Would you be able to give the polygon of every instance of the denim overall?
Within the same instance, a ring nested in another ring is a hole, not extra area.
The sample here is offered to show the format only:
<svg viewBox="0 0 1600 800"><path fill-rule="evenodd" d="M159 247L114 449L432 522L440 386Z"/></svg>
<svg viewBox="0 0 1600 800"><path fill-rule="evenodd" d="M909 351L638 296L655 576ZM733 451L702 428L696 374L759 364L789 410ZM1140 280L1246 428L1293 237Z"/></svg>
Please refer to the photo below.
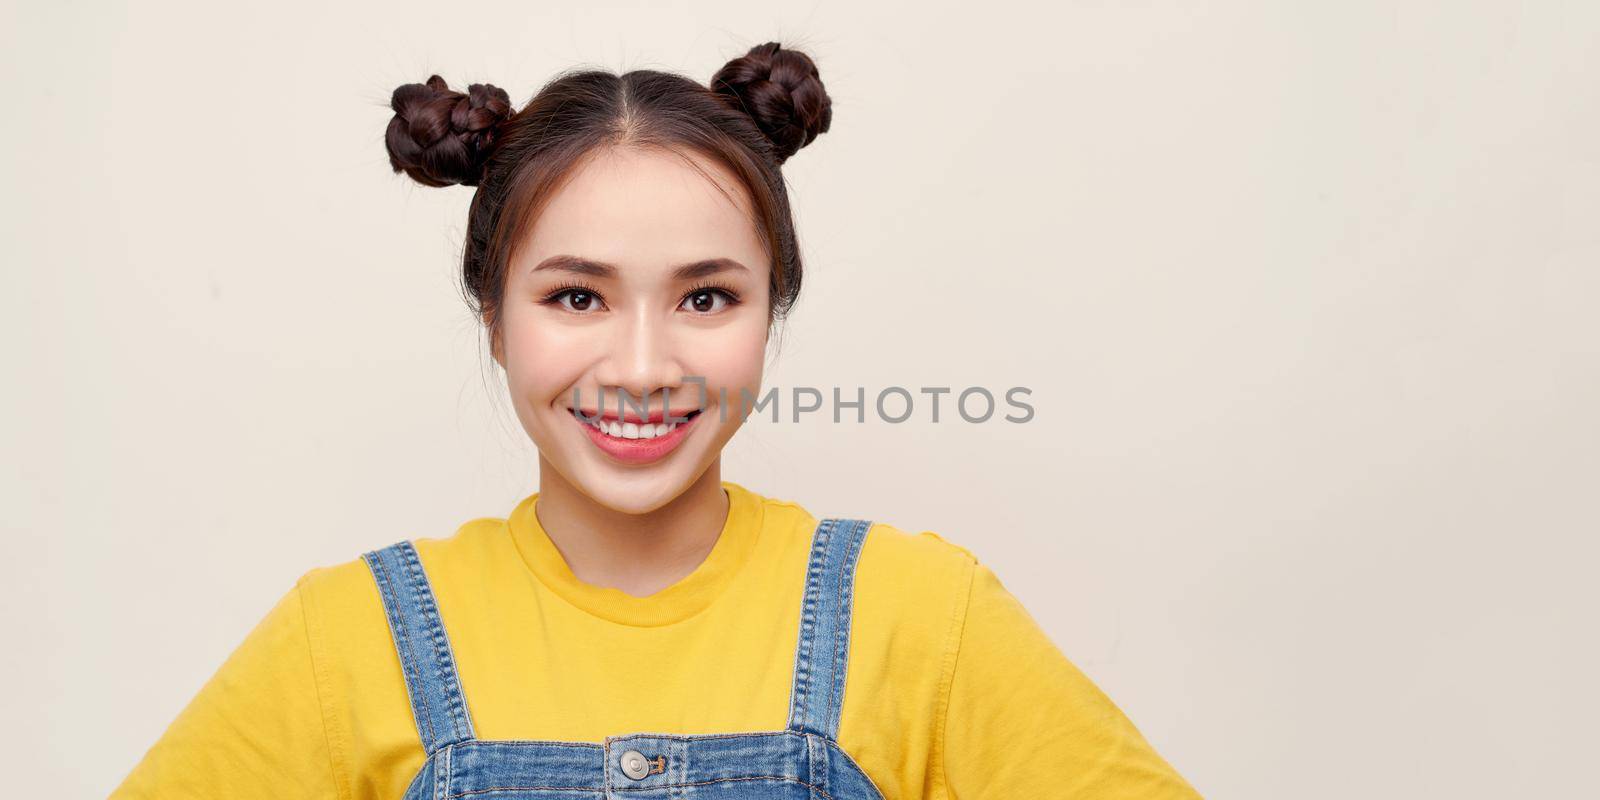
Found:
<svg viewBox="0 0 1600 800"><path fill-rule="evenodd" d="M642 800L882 800L883 795L836 741L845 690L855 567L870 521L824 518L812 534L786 730L685 735L637 732L605 737L603 743L543 740L479 740L475 735L449 642L429 583L413 545L407 540L363 555L377 583L398 653L414 717L428 758L403 795L403 800L596 800L600 798L632 798Z"/></svg>

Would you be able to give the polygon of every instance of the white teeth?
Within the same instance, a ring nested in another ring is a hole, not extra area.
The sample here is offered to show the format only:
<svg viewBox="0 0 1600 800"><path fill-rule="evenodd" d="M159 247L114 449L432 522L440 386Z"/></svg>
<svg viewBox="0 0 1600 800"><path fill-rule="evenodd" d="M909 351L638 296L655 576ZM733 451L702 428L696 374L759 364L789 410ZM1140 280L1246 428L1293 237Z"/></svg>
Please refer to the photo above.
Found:
<svg viewBox="0 0 1600 800"><path fill-rule="evenodd" d="M644 423L622 422L610 420L590 420L579 417L584 421L611 437L630 439L649 439L665 435L675 429L681 423L660 423L656 424Z"/></svg>

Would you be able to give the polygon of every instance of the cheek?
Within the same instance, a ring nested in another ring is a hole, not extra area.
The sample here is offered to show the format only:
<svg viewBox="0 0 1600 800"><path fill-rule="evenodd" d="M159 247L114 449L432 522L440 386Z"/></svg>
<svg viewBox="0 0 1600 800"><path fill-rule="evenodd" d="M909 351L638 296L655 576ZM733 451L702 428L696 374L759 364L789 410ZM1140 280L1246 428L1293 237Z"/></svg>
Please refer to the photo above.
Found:
<svg viewBox="0 0 1600 800"><path fill-rule="evenodd" d="M737 390L744 388L754 391L759 388L764 366L766 339L764 327L746 326L721 332L727 334L705 338L699 342L690 364L693 373L706 377L708 389L725 388L729 390L730 401L737 396Z"/></svg>
<svg viewBox="0 0 1600 800"><path fill-rule="evenodd" d="M577 336L572 328L556 325L540 324L530 315L513 311L504 318L502 341L508 384L519 401L531 401L543 406L578 380L590 359L586 351L584 338Z"/></svg>

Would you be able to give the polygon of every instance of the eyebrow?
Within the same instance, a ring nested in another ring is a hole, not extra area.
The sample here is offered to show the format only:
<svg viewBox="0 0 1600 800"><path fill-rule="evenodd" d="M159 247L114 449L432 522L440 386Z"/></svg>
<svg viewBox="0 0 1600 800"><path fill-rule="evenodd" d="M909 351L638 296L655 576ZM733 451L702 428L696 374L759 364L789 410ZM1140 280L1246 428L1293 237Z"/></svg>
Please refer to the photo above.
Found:
<svg viewBox="0 0 1600 800"><path fill-rule="evenodd" d="M618 267L607 263L572 255L558 254L545 259L530 271L555 270L604 278L614 278L618 273ZM739 270L748 271L747 267L734 259L718 257L686 263L673 269L671 279L680 281L696 279L723 272Z"/></svg>

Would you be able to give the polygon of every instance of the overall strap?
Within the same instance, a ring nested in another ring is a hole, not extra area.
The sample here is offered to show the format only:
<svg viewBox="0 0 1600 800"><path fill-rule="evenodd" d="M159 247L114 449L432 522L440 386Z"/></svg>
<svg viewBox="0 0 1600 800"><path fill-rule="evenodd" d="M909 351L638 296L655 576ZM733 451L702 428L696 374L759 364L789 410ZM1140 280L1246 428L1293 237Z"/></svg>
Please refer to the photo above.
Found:
<svg viewBox="0 0 1600 800"><path fill-rule="evenodd" d="M855 566L871 522L866 520L829 518L821 521L814 532L804 593L795 662L788 729L836 738L840 721L848 659Z"/></svg>
<svg viewBox="0 0 1600 800"><path fill-rule="evenodd" d="M402 541L363 555L377 583L401 665L415 721L425 750L430 756L440 748L475 737L448 640L431 587L412 542Z"/></svg>

